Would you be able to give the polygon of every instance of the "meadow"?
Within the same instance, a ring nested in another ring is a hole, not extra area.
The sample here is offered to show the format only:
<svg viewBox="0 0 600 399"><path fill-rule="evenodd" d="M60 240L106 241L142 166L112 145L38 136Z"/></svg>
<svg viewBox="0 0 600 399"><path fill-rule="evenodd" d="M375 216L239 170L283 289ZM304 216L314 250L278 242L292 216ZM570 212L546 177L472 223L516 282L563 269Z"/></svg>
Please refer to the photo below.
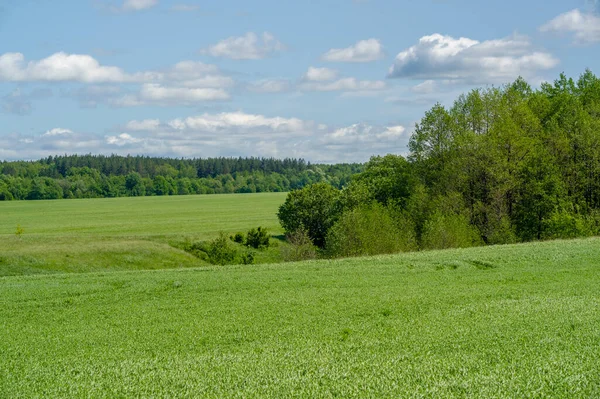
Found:
<svg viewBox="0 0 600 399"><path fill-rule="evenodd" d="M276 216L277 209L286 197L284 193L203 195L71 200L24 201L0 202L0 276L7 275L62 272L84 272L110 270L158 269L201 266L204 262L169 244L186 239L201 240L215 238L221 230L229 234L262 226L268 228L272 234L281 234L282 230ZM17 225L24 230L20 237L16 235Z"/></svg>
<svg viewBox="0 0 600 399"><path fill-rule="evenodd" d="M186 269L1 277L0 282L0 397L107 398L153 397L170 398L277 397L386 397L587 398L600 396L600 299L597 294L600 280L600 238L414 253L377 257L266 265L206 267Z"/></svg>

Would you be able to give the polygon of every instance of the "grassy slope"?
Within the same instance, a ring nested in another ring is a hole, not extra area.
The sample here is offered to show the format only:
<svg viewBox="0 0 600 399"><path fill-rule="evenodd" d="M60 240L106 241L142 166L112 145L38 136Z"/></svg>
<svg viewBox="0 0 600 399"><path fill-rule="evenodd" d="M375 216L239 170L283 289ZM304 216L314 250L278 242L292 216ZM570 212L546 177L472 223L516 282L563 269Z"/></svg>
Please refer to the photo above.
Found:
<svg viewBox="0 0 600 399"><path fill-rule="evenodd" d="M276 217L276 211L285 198L285 193L258 194L154 197L79 200L0 202L0 275L30 274L34 273L173 268L203 265L201 261L168 245L170 240L182 240L186 237L193 239L207 239L215 237L220 230L230 233L260 226L267 227L274 233L280 233L281 229ZM14 235L18 224L25 230L21 240Z"/></svg>
<svg viewBox="0 0 600 399"><path fill-rule="evenodd" d="M460 397L547 397L600 397L600 239L583 240L419 253L362 259L235 267L0 278L0 397L104 397L108 398L131 397Z"/></svg>

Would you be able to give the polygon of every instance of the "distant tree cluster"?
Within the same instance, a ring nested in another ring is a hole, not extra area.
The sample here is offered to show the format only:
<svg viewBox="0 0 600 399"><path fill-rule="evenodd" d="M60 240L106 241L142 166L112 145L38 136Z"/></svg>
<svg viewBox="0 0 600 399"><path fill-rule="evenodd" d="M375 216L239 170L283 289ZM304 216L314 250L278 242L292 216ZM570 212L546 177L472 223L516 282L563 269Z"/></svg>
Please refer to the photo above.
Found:
<svg viewBox="0 0 600 399"><path fill-rule="evenodd" d="M364 165L357 164L320 165L308 163L301 159L238 158L178 159L137 156L65 155L29 162L0 162L0 200L25 200L138 196L268 192L285 192L319 182L325 182L336 187L342 187L350 181L352 175L361 171Z"/></svg>
<svg viewBox="0 0 600 399"><path fill-rule="evenodd" d="M544 83L535 91L522 78L500 88L477 89L460 96L449 109L437 103L418 123L409 144L410 152L408 158L392 155L372 158L362 173L356 175L348 186L339 190L323 184L315 184L290 193L279 211L279 219L289 235L301 229L325 253L335 256L396 252L418 248L443 248L520 242L545 239L578 237L600 234L600 79L588 70L575 81L562 74L554 83Z"/></svg>

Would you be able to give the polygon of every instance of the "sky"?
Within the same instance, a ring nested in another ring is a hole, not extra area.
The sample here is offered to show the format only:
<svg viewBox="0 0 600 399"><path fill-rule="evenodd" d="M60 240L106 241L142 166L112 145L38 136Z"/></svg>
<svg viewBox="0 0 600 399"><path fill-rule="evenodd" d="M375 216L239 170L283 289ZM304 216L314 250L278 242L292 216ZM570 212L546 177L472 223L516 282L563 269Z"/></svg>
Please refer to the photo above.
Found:
<svg viewBox="0 0 600 399"><path fill-rule="evenodd" d="M556 79L561 72L576 78L588 68L600 75L600 0L515 0L493 1L469 0L220 0L0 0L0 160L27 160L62 154L126 154L193 158L222 156L293 157L315 162L366 162L372 155L404 154L415 125L436 102L450 107L457 96L474 88L505 85L521 75L534 86Z"/></svg>

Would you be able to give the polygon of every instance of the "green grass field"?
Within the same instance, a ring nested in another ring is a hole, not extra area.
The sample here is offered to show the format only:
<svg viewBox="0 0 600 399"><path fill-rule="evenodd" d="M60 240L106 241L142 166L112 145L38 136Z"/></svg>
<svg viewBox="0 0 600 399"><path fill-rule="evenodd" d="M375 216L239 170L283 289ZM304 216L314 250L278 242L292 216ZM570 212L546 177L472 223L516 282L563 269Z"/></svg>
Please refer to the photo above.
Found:
<svg viewBox="0 0 600 399"><path fill-rule="evenodd" d="M359 259L264 265L216 267L160 271L141 271L0 277L0 398L99 398L368 397L590 398L600 396L600 239L580 240L418 253Z"/></svg>
<svg viewBox="0 0 600 399"><path fill-rule="evenodd" d="M112 270L160 269L201 266L204 262L172 246L168 243L185 239L200 240L214 238L221 231L232 233L260 226L267 227L274 235L282 232L276 216L277 209L285 199L285 193L152 197L76 200L0 202L0 276L9 275L60 272L82 272ZM18 224L25 230L20 239L15 234Z"/></svg>

